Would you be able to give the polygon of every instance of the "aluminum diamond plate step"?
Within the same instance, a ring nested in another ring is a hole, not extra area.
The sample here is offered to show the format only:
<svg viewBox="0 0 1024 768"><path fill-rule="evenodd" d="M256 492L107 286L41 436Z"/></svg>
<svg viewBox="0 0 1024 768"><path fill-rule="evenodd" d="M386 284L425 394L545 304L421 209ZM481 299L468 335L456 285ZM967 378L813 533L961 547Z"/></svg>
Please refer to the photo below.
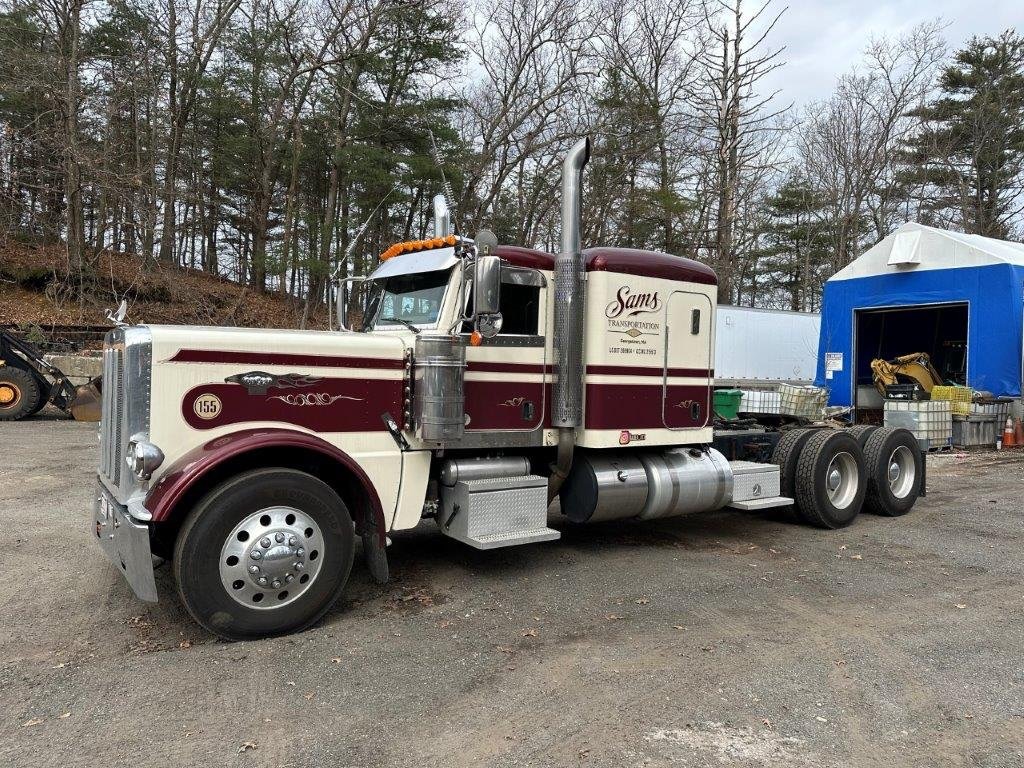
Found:
<svg viewBox="0 0 1024 768"><path fill-rule="evenodd" d="M460 540L476 548L483 550L555 540L559 539L561 534L558 530L545 527L536 529L484 535L473 538L467 537Z"/></svg>

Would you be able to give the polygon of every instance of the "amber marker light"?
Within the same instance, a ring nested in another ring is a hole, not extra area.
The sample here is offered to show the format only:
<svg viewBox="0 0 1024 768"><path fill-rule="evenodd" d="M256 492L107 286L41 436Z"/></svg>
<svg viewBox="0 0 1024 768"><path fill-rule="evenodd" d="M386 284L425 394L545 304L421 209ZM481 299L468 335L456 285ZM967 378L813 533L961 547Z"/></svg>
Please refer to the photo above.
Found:
<svg viewBox="0 0 1024 768"><path fill-rule="evenodd" d="M445 237L438 237L420 240L406 241L392 245L379 256L380 261L385 261L402 254L448 246L456 246L460 239L454 235L449 235Z"/></svg>

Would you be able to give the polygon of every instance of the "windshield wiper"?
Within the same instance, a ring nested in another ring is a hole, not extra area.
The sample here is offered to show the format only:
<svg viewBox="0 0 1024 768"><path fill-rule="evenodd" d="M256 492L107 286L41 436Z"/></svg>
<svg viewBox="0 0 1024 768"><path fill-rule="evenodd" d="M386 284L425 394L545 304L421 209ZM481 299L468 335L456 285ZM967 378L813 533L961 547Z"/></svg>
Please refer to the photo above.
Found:
<svg viewBox="0 0 1024 768"><path fill-rule="evenodd" d="M386 317L380 318L380 322L394 322L399 323L411 330L416 334L420 334L420 329L410 322L404 319L395 317Z"/></svg>

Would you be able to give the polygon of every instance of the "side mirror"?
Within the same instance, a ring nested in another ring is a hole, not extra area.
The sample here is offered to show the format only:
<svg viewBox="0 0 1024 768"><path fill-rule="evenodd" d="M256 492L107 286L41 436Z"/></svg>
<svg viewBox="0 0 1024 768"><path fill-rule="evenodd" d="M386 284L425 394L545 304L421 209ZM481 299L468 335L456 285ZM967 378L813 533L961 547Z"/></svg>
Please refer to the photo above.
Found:
<svg viewBox="0 0 1024 768"><path fill-rule="evenodd" d="M476 257L473 286L474 290L474 311L476 315L489 315L499 313L500 303L501 271L501 261L499 256L481 254Z"/></svg>

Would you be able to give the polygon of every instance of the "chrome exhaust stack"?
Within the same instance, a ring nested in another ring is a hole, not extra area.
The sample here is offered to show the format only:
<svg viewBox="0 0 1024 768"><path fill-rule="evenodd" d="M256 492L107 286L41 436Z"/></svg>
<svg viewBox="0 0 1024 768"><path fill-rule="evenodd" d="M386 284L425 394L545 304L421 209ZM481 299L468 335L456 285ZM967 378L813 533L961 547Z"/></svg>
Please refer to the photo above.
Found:
<svg viewBox="0 0 1024 768"><path fill-rule="evenodd" d="M445 237L451 233L451 218L450 211L446 197L442 194L438 194L433 198L434 237Z"/></svg>
<svg viewBox="0 0 1024 768"><path fill-rule="evenodd" d="M571 468L575 431L582 423L584 313L584 268L581 244L581 218L582 172L590 158L591 143L588 136L575 143L563 161L561 186L562 200L562 215L561 248L554 265L555 300L554 315L554 364L555 376L552 401L552 425L559 429L558 454L549 483L549 502L554 498Z"/></svg>

